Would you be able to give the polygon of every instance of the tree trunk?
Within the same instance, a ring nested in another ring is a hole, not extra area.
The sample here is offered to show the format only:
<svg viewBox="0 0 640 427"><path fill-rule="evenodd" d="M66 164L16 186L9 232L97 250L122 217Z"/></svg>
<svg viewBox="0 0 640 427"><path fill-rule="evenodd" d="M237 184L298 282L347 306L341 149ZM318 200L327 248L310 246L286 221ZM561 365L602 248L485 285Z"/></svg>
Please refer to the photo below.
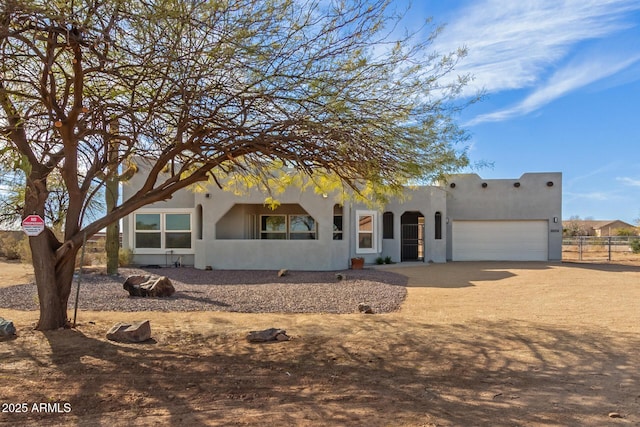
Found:
<svg viewBox="0 0 640 427"><path fill-rule="evenodd" d="M109 141L109 153L110 173L105 182L105 195L106 209L107 213L111 213L118 203L119 193L119 179L117 175L118 154L119 148L119 141L117 137L119 130L118 122L115 118L110 121L110 131L111 137ZM105 246L107 257L107 275L118 275L119 259L119 221L115 221L106 227L106 239Z"/></svg>
<svg viewBox="0 0 640 427"><path fill-rule="evenodd" d="M67 306L72 284L75 265L75 255L78 250L71 250L63 259L56 263L56 250L53 238L51 230L47 229L37 237L30 237L30 244L31 248L40 309L40 318L35 329L42 330L53 330L68 326L68 319Z"/></svg>
<svg viewBox="0 0 640 427"><path fill-rule="evenodd" d="M112 275L118 275L119 259L119 221L115 221L106 227L106 237L105 246L107 257L107 274ZM118 192L118 183L117 179L109 178L106 184L106 205L107 213L111 212L117 204Z"/></svg>

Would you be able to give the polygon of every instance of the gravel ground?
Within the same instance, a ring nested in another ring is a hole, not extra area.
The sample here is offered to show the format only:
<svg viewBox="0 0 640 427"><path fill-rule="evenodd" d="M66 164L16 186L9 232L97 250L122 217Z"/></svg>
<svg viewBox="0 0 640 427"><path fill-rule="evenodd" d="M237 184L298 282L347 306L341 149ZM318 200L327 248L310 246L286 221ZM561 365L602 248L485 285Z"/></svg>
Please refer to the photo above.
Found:
<svg viewBox="0 0 640 427"><path fill-rule="evenodd" d="M369 304L375 313L384 313L398 310L406 296L406 277L394 273L377 270L351 270L340 272L346 276L346 280L338 281L335 272L319 272L291 271L285 276L279 278L276 271L234 271L224 270L204 271L191 268L163 268L159 269L120 269L120 276L112 277L95 273L83 275L80 286L79 309L83 310L131 312L136 311L222 311L256 313L277 312L302 313L358 313L358 303ZM177 292L170 298L148 298L130 297L121 285L128 276L137 274L169 277ZM9 308L23 310L38 310L36 285L32 284L23 284L0 289L0 308ZM75 279L68 308L74 308L77 281Z"/></svg>

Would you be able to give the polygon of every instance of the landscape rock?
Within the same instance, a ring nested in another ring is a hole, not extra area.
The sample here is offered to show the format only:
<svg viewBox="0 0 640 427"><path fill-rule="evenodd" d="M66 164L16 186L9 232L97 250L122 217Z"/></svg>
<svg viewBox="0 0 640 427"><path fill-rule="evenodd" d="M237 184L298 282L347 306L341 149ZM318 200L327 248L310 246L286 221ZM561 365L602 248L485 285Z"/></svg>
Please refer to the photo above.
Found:
<svg viewBox="0 0 640 427"><path fill-rule="evenodd" d="M372 314L374 313L373 310L370 305L364 303L360 303L359 305L358 303L358 309L361 313L368 314Z"/></svg>
<svg viewBox="0 0 640 427"><path fill-rule="evenodd" d="M130 342L134 343L148 341L151 337L151 329L149 320L131 323L117 323L108 331L106 336L108 340L123 342Z"/></svg>
<svg viewBox="0 0 640 427"><path fill-rule="evenodd" d="M151 277L152 276L146 275L134 275L127 277L123 285L123 286L126 290L128 286L137 286L142 284L143 283L148 281Z"/></svg>
<svg viewBox="0 0 640 427"><path fill-rule="evenodd" d="M286 269L280 269L278 273L278 277L282 277L287 275L288 274L288 270Z"/></svg>
<svg viewBox="0 0 640 427"><path fill-rule="evenodd" d="M15 327L12 321L7 320L0 317L0 339L10 338L16 335L16 331Z"/></svg>
<svg viewBox="0 0 640 427"><path fill-rule="evenodd" d="M622 418L622 415L620 413L616 412L611 412L607 415L611 418Z"/></svg>
<svg viewBox="0 0 640 427"><path fill-rule="evenodd" d="M123 283L123 288L128 291L130 296L143 297L167 297L171 296L176 292L171 280L164 276L157 278L151 278L148 276L131 276Z"/></svg>
<svg viewBox="0 0 640 427"><path fill-rule="evenodd" d="M346 280L346 275L342 273L336 273L335 277L337 281L341 281Z"/></svg>
<svg viewBox="0 0 640 427"><path fill-rule="evenodd" d="M287 341L291 338L286 334L286 331L281 329L275 328L271 328L261 331L250 331L246 339L250 342L258 342L281 341Z"/></svg>

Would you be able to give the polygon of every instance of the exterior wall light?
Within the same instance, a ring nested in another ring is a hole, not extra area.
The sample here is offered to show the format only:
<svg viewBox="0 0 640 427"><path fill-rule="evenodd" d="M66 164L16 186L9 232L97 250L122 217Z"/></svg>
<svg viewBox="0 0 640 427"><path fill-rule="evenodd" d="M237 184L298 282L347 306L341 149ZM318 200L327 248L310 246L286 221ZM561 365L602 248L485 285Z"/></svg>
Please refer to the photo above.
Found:
<svg viewBox="0 0 640 427"><path fill-rule="evenodd" d="M552 187L554 185L553 181L549 181L545 184L549 187Z"/></svg>
<svg viewBox="0 0 640 427"><path fill-rule="evenodd" d="M487 188L488 184L485 182L484 182L481 184L482 188Z"/></svg>
<svg viewBox="0 0 640 427"><path fill-rule="evenodd" d="M521 182L515 182L513 185L514 187L519 188L521 184L519 183Z"/></svg>
<svg viewBox="0 0 640 427"><path fill-rule="evenodd" d="M450 188L455 188L456 186L456 184L455 183L451 183L450 186Z"/></svg>

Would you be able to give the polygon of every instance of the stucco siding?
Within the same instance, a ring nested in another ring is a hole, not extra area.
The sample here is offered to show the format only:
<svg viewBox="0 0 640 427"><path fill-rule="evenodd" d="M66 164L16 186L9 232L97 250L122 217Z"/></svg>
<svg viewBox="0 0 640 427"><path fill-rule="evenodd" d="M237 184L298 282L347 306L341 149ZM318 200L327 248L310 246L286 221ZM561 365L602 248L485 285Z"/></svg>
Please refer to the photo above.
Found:
<svg viewBox="0 0 640 427"><path fill-rule="evenodd" d="M408 188L402 197L390 200L388 204L383 208L383 212L392 212L394 219L394 228L393 239L383 239L382 244L383 248L381 256L389 256L395 263L401 260L402 233L401 218L404 213L411 212L418 212L424 216L424 262L446 262L446 234L445 220L447 211L446 204L446 191L441 188L432 186L418 186ZM440 239L436 239L435 230L435 216L436 212L440 212L442 221Z"/></svg>
<svg viewBox="0 0 640 427"><path fill-rule="evenodd" d="M452 259L452 223L456 220L544 220L549 222L548 247L549 260L561 260L562 254L562 173L527 173L516 179L483 179L476 174L456 175L451 178L445 187L447 192L447 259Z"/></svg>
<svg viewBox="0 0 640 427"><path fill-rule="evenodd" d="M195 264L197 268L211 267L215 269L276 269L321 270L342 269L348 267L348 225L344 232L345 240L333 240L333 223L335 195L322 195L309 191L302 191L298 188L291 188L276 197L281 205L275 210L264 204L266 194L254 190L240 196L211 187L209 193L196 194L196 202L203 206L203 239L195 243L196 255ZM306 213L313 217L317 226L317 238L313 240L260 240L259 228L261 215L292 215ZM345 217L349 216L349 209L345 208Z"/></svg>
<svg viewBox="0 0 640 427"><path fill-rule="evenodd" d="M253 189L241 194L234 194L210 185L202 194L181 190L169 200L146 206L142 211L167 212L183 210L192 214L192 248L174 251L137 249L134 261L139 264L165 264L167 256L182 256L182 263L200 268L273 270L282 268L304 270L335 270L348 268L352 257L363 257L370 265L379 257L388 257L395 262L412 259L428 262L445 262L452 259L452 225L454 221L544 221L548 226L548 260L561 260L562 226L561 222L562 178L561 173L527 173L516 179L484 179L474 174L452 176L448 183L438 186L408 187L401 197L393 198L384 206L374 207L346 202L342 208L342 240L334 240L334 207L340 202L336 194L320 194L294 187L274 196L280 204L275 210L264 204L267 194ZM134 213L123 222L124 247L134 247ZM123 197L134 197L144 178L144 174L140 172L124 186ZM271 234L262 219L279 227L286 221L286 235ZM392 221L387 215L387 225L394 231L384 238L384 212L392 214ZM305 213L314 218L315 229L308 232L303 228L311 223L307 218L298 218ZM373 235L359 229L372 223ZM406 230L417 230L417 238L413 239ZM290 224L302 225L302 234ZM265 220L264 216L282 216L282 220L273 217Z"/></svg>

